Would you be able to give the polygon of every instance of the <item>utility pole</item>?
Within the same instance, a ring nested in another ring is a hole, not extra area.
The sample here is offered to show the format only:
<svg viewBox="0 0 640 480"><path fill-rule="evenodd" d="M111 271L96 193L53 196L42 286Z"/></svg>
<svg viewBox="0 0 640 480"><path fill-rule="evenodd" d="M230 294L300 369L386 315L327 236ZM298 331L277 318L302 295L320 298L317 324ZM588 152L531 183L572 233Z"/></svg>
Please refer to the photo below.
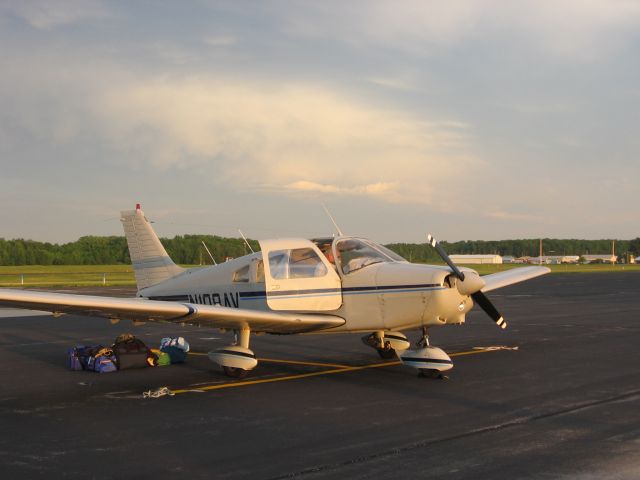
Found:
<svg viewBox="0 0 640 480"><path fill-rule="evenodd" d="M542 263L543 250L542 241L542 237L539 242L539 264L541 267Z"/></svg>
<svg viewBox="0 0 640 480"><path fill-rule="evenodd" d="M612 266L615 262L615 240L616 239L612 240L612 255L611 260Z"/></svg>

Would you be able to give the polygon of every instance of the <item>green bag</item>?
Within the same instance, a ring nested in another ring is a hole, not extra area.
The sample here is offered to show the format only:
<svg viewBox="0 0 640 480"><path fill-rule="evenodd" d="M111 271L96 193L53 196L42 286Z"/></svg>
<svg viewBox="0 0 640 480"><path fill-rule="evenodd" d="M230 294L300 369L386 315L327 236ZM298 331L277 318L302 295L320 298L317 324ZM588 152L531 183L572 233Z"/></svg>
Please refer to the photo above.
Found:
<svg viewBox="0 0 640 480"><path fill-rule="evenodd" d="M151 349L151 351L157 360L156 359L155 366L162 366L171 365L171 358L169 354L165 352L163 352L157 349Z"/></svg>

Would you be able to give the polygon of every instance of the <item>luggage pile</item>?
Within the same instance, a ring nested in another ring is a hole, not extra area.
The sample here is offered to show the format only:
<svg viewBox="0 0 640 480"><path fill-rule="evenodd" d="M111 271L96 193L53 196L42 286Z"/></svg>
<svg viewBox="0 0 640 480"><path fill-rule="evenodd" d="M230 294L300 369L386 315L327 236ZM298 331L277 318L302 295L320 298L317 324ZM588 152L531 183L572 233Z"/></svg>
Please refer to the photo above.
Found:
<svg viewBox="0 0 640 480"><path fill-rule="evenodd" d="M69 349L68 354L69 365L70 369L75 371L84 370L92 371L100 373L109 373L117 370L117 360L112 349L101 345L94 345L92 346L77 346Z"/></svg>
<svg viewBox="0 0 640 480"><path fill-rule="evenodd" d="M101 345L83 346L77 346L68 350L68 363L71 370L78 371L82 370L106 373L127 369L144 368L151 366L163 366L185 362L187 354L190 348L188 342L182 337L171 337L163 338L158 349L150 348L140 339L128 333L117 336L112 347L105 347Z"/></svg>

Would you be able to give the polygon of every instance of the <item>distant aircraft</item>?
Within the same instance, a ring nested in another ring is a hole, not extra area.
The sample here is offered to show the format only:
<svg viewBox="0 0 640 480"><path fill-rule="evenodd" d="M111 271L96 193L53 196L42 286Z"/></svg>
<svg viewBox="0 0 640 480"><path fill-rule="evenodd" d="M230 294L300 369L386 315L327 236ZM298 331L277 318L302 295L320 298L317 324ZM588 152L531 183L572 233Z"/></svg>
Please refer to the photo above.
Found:
<svg viewBox="0 0 640 480"><path fill-rule="evenodd" d="M138 287L137 299L0 289L0 304L22 308L52 312L54 316L66 313L109 318L113 323L129 318L136 326L148 322L165 322L231 330L236 334L234 344L209 352L209 358L221 366L228 376L242 378L258 364L256 356L249 346L251 332L277 334L366 332L363 341L385 359L397 356L402 363L434 376L454 367L450 358L442 349L429 345L428 328L435 326L462 323L475 302L503 329L507 323L483 293L548 273L547 267L523 267L480 277L476 271L455 266L438 242L429 235L428 240L449 267L413 264L383 246L362 238L342 236L312 239L284 238L260 241L261 251L209 267L183 269L171 260L138 204L135 210L120 212ZM402 331L421 328L421 336L414 349Z"/></svg>

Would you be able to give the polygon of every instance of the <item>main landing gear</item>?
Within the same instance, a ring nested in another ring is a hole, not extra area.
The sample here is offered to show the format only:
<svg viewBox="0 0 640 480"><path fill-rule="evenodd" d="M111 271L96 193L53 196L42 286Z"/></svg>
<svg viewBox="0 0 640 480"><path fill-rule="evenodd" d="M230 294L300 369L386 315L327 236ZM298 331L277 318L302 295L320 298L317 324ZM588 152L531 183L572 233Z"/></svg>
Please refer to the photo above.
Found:
<svg viewBox="0 0 640 480"><path fill-rule="evenodd" d="M208 353L209 359L222 367L225 374L232 378L240 379L246 377L249 371L256 367L258 362L253 351L249 349L250 328L246 327L235 331L236 337L234 344L214 350Z"/></svg>
<svg viewBox="0 0 640 480"><path fill-rule="evenodd" d="M398 351L405 350L411 346L405 335L400 332L391 332L377 331L363 337L362 338L363 343L368 346L374 348L383 359L390 359L395 357Z"/></svg>

